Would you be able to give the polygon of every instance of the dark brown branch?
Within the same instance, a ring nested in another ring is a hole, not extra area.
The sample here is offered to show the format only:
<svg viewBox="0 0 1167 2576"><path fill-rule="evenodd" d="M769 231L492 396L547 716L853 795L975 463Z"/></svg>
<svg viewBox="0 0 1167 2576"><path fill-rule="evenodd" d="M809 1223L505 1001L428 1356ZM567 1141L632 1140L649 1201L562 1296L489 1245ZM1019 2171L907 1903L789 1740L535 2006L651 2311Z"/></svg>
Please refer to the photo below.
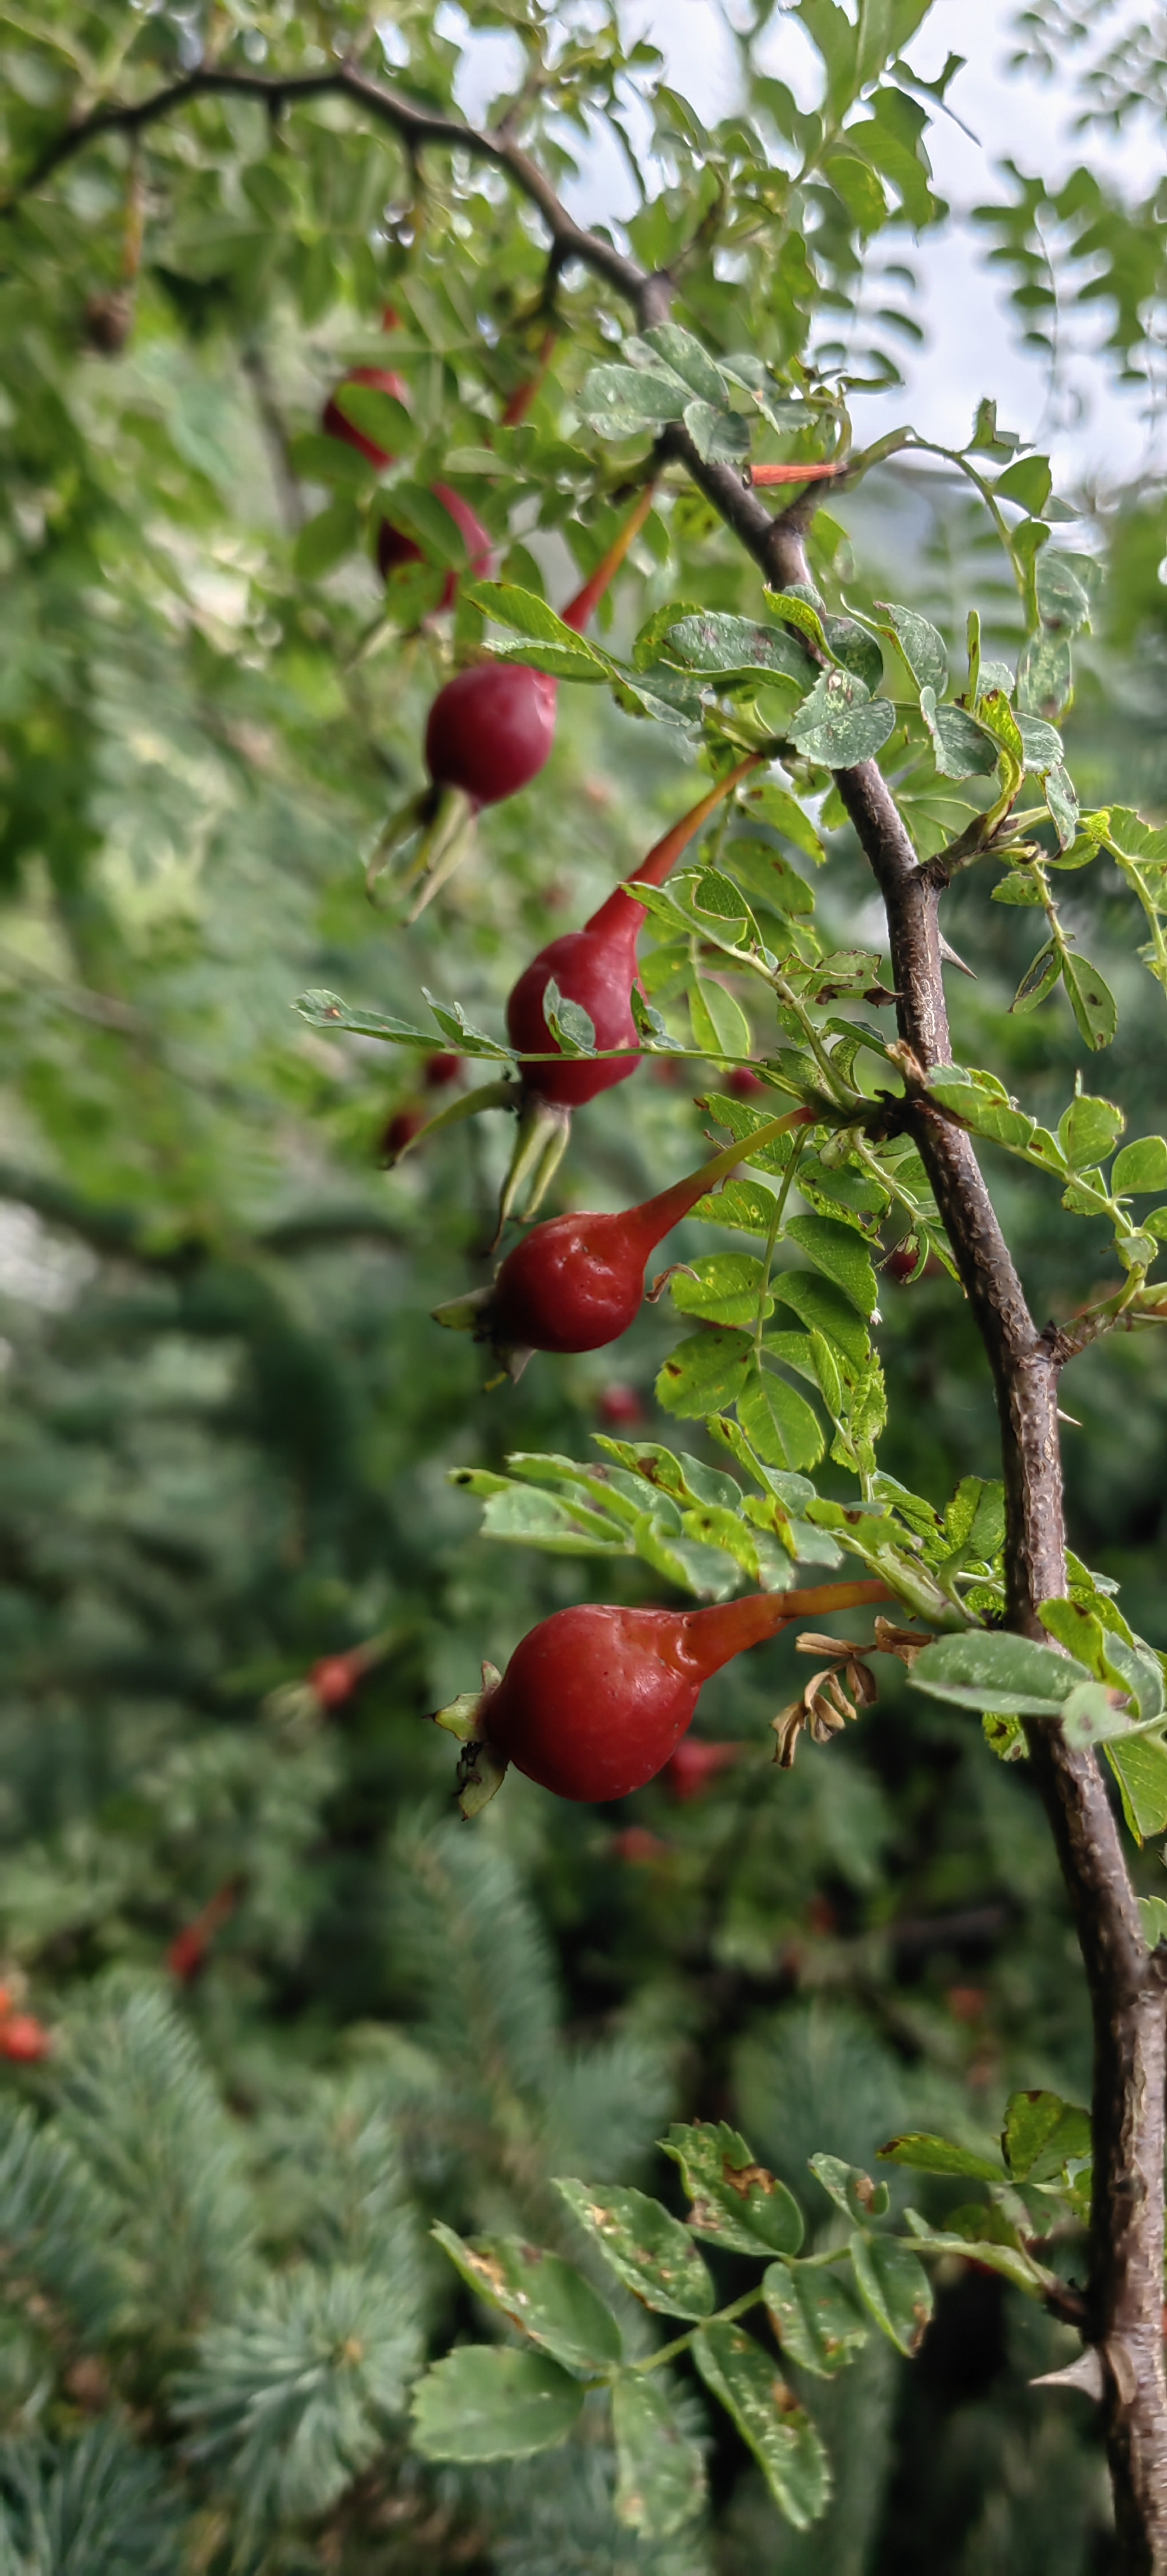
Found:
<svg viewBox="0 0 1167 2576"><path fill-rule="evenodd" d="M140 100L104 106L77 120L54 138L0 210L7 215L89 145L119 134L134 136L200 98L240 96L260 101L274 113L307 100L329 95L347 97L376 122L393 130L413 155L430 143L465 152L507 171L523 194L539 209L563 261L579 257L640 311L652 283L638 265L600 237L577 225L536 163L511 137L474 128L460 119L421 109L347 63L311 74L286 77L200 67Z"/></svg>

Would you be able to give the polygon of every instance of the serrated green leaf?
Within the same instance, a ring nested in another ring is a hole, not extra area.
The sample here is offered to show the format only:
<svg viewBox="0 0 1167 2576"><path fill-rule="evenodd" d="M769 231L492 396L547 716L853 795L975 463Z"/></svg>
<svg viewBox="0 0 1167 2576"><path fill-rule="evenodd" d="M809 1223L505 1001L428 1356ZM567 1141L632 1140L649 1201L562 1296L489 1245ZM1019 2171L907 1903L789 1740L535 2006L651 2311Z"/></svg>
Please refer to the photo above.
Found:
<svg viewBox="0 0 1167 2576"><path fill-rule="evenodd" d="M763 625L731 614L704 611L678 618L658 640L661 658L691 672L705 672L723 679L744 678L759 673L789 677L808 690L815 676L813 665L801 644L781 625Z"/></svg>
<svg viewBox="0 0 1167 2576"><path fill-rule="evenodd" d="M801 1394L771 1369L751 1367L747 1379L737 1391L737 1414L743 1430L757 1456L770 1466L796 1471L815 1466L824 1454L826 1439L816 1414Z"/></svg>
<svg viewBox="0 0 1167 2576"><path fill-rule="evenodd" d="M922 2172L999 2182L1002 2178L1001 2165L943 2138L925 2133L906 2133L889 2141L877 2151L879 2158Z"/></svg>
<svg viewBox="0 0 1167 2576"><path fill-rule="evenodd" d="M576 399L581 413L599 435L618 441L681 419L691 395L683 380L671 372L656 373L616 364L604 364L591 368Z"/></svg>
<svg viewBox="0 0 1167 2576"><path fill-rule="evenodd" d="M779 2343L791 2362L815 2375L830 2378L854 2361L869 2341L869 2329L853 2295L835 2275L777 2261L768 2267L763 2279L764 2300Z"/></svg>
<svg viewBox="0 0 1167 2576"><path fill-rule="evenodd" d="M718 367L697 339L677 324L668 323L655 326L643 334L643 346L661 359L689 388L692 393L713 405L724 407L728 399L725 381Z"/></svg>
<svg viewBox="0 0 1167 2576"><path fill-rule="evenodd" d="M977 1630L937 1639L916 1657L908 1676L911 1686L948 1701L983 1712L1054 1717L1075 1688L1093 1677L1074 1659L1027 1638L1000 1631Z"/></svg>
<svg viewBox="0 0 1167 2576"><path fill-rule="evenodd" d="M870 1351L870 1338L864 1322L857 1319L854 1301L828 1279L804 1271L783 1270L774 1274L771 1283L776 1300L798 1315L809 1330L818 1330L838 1349L853 1372L865 1367Z"/></svg>
<svg viewBox="0 0 1167 2576"><path fill-rule="evenodd" d="M1067 952L1062 955L1061 970L1070 1003L1081 1034L1093 1052L1112 1042L1117 1026L1117 1008L1110 990L1098 969L1075 953Z"/></svg>
<svg viewBox="0 0 1167 2576"><path fill-rule="evenodd" d="M875 606L884 616L908 668L921 688L928 687L933 693L933 702L944 686L947 670L947 656L945 644L938 630L917 611L892 603L876 601Z"/></svg>
<svg viewBox="0 0 1167 2576"><path fill-rule="evenodd" d="M1059 1122L1058 1139L1070 1170L1086 1170L1107 1160L1126 1122L1122 1111L1104 1098L1082 1095L1072 1101Z"/></svg>
<svg viewBox="0 0 1167 2576"><path fill-rule="evenodd" d="M680 2167L686 2192L694 2204L689 2222L693 2234L739 2252L797 2254L805 2231L798 2204L782 2182L757 2163L743 2137L724 2123L675 2124L661 2143L664 2152Z"/></svg>
<svg viewBox="0 0 1167 2576"><path fill-rule="evenodd" d="M560 2256L511 2237L485 2236L465 2241L441 2221L431 2231L472 2289L566 2368L590 2377L620 2362L624 2345L617 2320L590 2282Z"/></svg>
<svg viewBox="0 0 1167 2576"><path fill-rule="evenodd" d="M713 1329L689 1337L666 1360L656 1380L656 1399L665 1411L683 1418L694 1418L732 1405L745 1385L754 1359L750 1335L729 1329Z"/></svg>
<svg viewBox="0 0 1167 2576"><path fill-rule="evenodd" d="M993 736L964 709L937 702L935 691L929 686L921 687L920 708L931 739L936 768L941 776L959 780L974 775L993 775L1000 752Z"/></svg>
<svg viewBox="0 0 1167 2576"><path fill-rule="evenodd" d="M462 585L462 597L496 623L505 626L530 641L554 645L595 666L598 676L605 676L609 667L607 658L559 617L545 600L515 584L502 581L481 581Z"/></svg>
<svg viewBox="0 0 1167 2576"><path fill-rule="evenodd" d="M469 2463L528 2456L560 2444L570 2432L583 2406L584 2385L545 2355L493 2346L460 2346L430 2369L415 2387L412 2405L412 2443L423 2458Z"/></svg>
<svg viewBox="0 0 1167 2576"><path fill-rule="evenodd" d="M874 1313L877 1300L877 1286L874 1269L861 1237L853 1228L816 1215L800 1215L790 1220L785 1233L866 1319Z"/></svg>
<svg viewBox="0 0 1167 2576"><path fill-rule="evenodd" d="M770 2355L733 2324L715 2324L700 2330L693 2342L694 2359L708 2388L721 2400L758 2461L780 2510L797 2530L807 2530L826 2510L831 2490L829 2460L816 2429L781 2378Z"/></svg>
<svg viewBox="0 0 1167 2576"><path fill-rule="evenodd" d="M918 2350L932 2314L933 2298L930 2280L917 2254L894 2238L871 2235L858 2229L849 2240L856 2287L869 2313L898 2350L910 2357Z"/></svg>
<svg viewBox="0 0 1167 2576"><path fill-rule="evenodd" d="M893 731L896 719L894 707L889 700L871 698L864 683L846 669L834 668L822 674L789 728L789 739L809 758L835 769L854 766L876 755Z"/></svg>
<svg viewBox="0 0 1167 2576"><path fill-rule="evenodd" d="M1091 2150L1091 2127L1089 2113L1063 2101L1055 2092L1038 2090L1013 2093L1008 2102L1002 2139L1003 2152L1013 2181L1036 2183L1055 2179L1063 2170L1067 2161L1089 2157Z"/></svg>
<svg viewBox="0 0 1167 2576"><path fill-rule="evenodd" d="M382 1038L388 1043L408 1045L432 1050L435 1041L432 1030L428 1033L388 1015L349 1005L339 996L321 987L304 993L291 1006L313 1027L355 1031L362 1034Z"/></svg>
<svg viewBox="0 0 1167 2576"><path fill-rule="evenodd" d="M614 2501L618 2520L648 2541L664 2541L679 2531L701 2510L705 2492L705 2473L701 2451L680 2428L664 2389L645 2378L622 2375L615 2383L612 2394L613 2429L617 2456L617 2480Z"/></svg>
<svg viewBox="0 0 1167 2576"><path fill-rule="evenodd" d="M810 2158L811 2169L836 2206L853 2221L863 2225L886 2214L891 2201L888 2186L884 2181L875 2181L861 2169L831 2155L819 2151Z"/></svg>
<svg viewBox="0 0 1167 2576"><path fill-rule="evenodd" d="M620 2280L653 2310L695 2321L710 2314L714 2304L714 2287L710 2273L686 2228L658 2202L635 2189L607 2184L593 2185L557 2176L555 2185L579 2223L592 2235Z"/></svg>
<svg viewBox="0 0 1167 2576"><path fill-rule="evenodd" d="M1118 1781L1128 1825L1139 1841L1167 1829L1167 1747L1156 1737L1146 1736L1106 1744L1104 1748L1108 1762Z"/></svg>
<svg viewBox="0 0 1167 2576"><path fill-rule="evenodd" d="M751 1032L744 1012L734 996L709 976L694 976L688 995L689 1013L694 1045L712 1061L733 1060L749 1056L752 1048Z"/></svg>
<svg viewBox="0 0 1167 2576"><path fill-rule="evenodd" d="M1026 1014L1037 1008L1059 980L1062 970L1062 954L1052 939L1046 941L1033 958L1022 977L1010 1010L1016 1014Z"/></svg>
<svg viewBox="0 0 1167 2576"><path fill-rule="evenodd" d="M1157 1135L1133 1140L1117 1154L1111 1172L1111 1188L1116 1193L1142 1195L1167 1189L1167 1140Z"/></svg>
<svg viewBox="0 0 1167 2576"><path fill-rule="evenodd" d="M745 1254L718 1254L706 1257L676 1275L670 1283L671 1298L681 1312L701 1315L712 1322L748 1328L754 1322L765 1277L760 1260ZM774 1297L768 1289L762 1298L762 1313L769 1316L773 1309Z"/></svg>

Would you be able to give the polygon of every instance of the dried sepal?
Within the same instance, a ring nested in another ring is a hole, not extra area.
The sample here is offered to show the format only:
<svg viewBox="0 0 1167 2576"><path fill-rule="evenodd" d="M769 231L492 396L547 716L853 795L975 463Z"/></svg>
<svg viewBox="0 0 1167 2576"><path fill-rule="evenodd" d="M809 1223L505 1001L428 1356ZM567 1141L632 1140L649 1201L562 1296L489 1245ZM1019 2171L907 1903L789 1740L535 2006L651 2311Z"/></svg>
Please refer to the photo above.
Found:
<svg viewBox="0 0 1167 2576"><path fill-rule="evenodd" d="M878 1613L875 1618L874 1651L898 1657L910 1671L916 1658L925 1647L937 1641L931 1634L897 1627Z"/></svg>

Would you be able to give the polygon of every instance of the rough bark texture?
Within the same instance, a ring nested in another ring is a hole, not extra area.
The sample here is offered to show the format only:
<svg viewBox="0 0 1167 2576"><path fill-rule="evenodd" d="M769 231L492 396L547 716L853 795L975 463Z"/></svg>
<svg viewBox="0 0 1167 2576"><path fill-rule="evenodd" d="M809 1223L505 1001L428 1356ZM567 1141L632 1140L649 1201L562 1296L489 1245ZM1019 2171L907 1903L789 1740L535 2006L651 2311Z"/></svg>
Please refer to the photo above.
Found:
<svg viewBox="0 0 1167 2576"><path fill-rule="evenodd" d="M1030 1724L1030 1750L1077 1923L1090 1992L1094 2026L1094 2191L1088 2337L1104 2358L1105 2418L1123 2576L1167 2576L1167 2393L1163 2363L1164 1984L1146 1948L1108 1792L1093 1755L1070 1751L1056 1728ZM919 1094L913 1115L919 1146L992 1370L1000 1420L1006 1499L1010 1621L1022 1632L1040 1635L1039 1602L1066 1592L1061 1477L1056 1407L1058 1351L1037 1334L968 1136ZM89 143L112 132L135 132L201 96L247 94L277 108L327 92L346 96L374 120L392 127L414 156L429 144L462 149L501 168L544 217L557 269L579 258L631 303L642 328L667 318L671 280L647 274L612 244L581 229L562 206L545 175L505 128L488 133L424 110L347 64L299 79L221 72L206 64L141 101L100 108L61 131L2 211L7 213ZM885 902L901 1037L924 1072L950 1055L938 918L945 868L921 869L883 776L871 762L839 774L837 783ZM814 508L813 491L773 516L732 466L705 463L682 427L665 430L661 452L684 466L777 589L807 578L803 538Z"/></svg>

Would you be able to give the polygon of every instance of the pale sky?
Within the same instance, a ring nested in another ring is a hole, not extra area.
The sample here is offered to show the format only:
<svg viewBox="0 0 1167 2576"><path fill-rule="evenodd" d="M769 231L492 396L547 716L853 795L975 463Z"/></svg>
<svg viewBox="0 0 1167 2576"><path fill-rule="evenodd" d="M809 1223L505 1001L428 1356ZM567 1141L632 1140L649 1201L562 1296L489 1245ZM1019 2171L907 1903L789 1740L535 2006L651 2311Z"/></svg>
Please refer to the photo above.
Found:
<svg viewBox="0 0 1167 2576"><path fill-rule="evenodd" d="M1071 130L1078 103L1068 77L1046 83L1008 71L1014 0L938 0L908 54L925 78L939 72L949 51L969 54L947 95L955 112L979 139L975 144L950 117L940 116L927 137L937 189L952 204L952 218L939 234L895 237L923 280L922 302L914 308L928 333L924 348L899 357L908 389L855 400L856 435L862 442L909 416L918 429L949 444L964 443L980 396L995 396L1003 423L1051 450L1058 487L1067 491L1083 476L1104 484L1121 481L1167 456L1167 423L1152 430L1140 415L1142 396L1121 390L1089 347L1105 327L1099 317L1073 327L1084 351L1071 362L1061 417L1049 418L1045 364L1021 347L1003 289L983 262L983 237L966 221L969 208L1003 193L995 166L1009 157L1025 172L1060 180L1084 157L1134 189L1149 187L1163 169L1163 137L1148 120L1119 137L1076 137ZM734 47L719 0L624 0L628 33L649 33L666 56L665 79L693 101L706 123L731 110L737 94ZM586 156L579 180L565 192L574 212L587 220L617 220L635 204L631 180L615 143L602 135ZM807 104L816 96L818 62L796 19L777 13L763 43L763 61ZM510 80L513 38L503 33L478 38L461 84L462 104L474 115ZM452 31L462 13L446 8Z"/></svg>

